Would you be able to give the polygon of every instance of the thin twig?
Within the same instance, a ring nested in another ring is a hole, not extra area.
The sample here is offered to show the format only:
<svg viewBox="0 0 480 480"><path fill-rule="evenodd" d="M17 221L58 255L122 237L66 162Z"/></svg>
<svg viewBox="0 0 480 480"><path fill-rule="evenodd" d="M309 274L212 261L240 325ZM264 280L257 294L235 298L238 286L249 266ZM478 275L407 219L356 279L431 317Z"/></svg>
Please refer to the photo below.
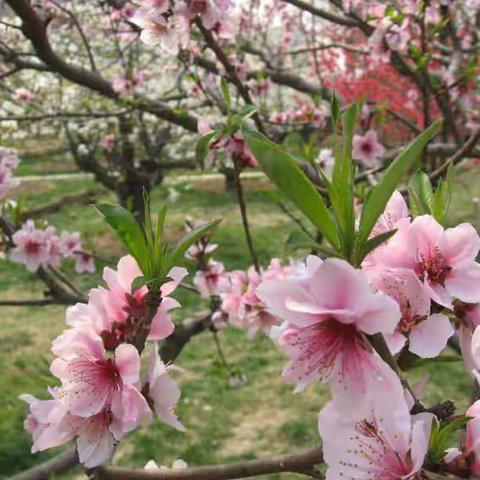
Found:
<svg viewBox="0 0 480 480"><path fill-rule="evenodd" d="M244 197L243 188L241 183L240 174L239 168L235 159L234 160L235 164L234 181L236 193L241 215L243 228L248 248L255 270L259 273L260 269L258 259L253 243L249 226L246 203Z"/></svg>

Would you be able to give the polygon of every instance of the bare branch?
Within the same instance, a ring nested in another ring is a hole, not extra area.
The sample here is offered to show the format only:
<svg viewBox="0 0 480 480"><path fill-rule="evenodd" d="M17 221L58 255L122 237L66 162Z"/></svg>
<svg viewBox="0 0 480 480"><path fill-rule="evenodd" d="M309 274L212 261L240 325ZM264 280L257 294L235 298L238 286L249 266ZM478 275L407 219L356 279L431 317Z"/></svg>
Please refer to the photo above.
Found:
<svg viewBox="0 0 480 480"><path fill-rule="evenodd" d="M341 25L353 27L359 27L358 22L332 13L314 6L301 0L283 0L284 2L295 6L303 10L311 13L316 16L335 23Z"/></svg>
<svg viewBox="0 0 480 480"><path fill-rule="evenodd" d="M102 467L96 470L95 475L96 480L223 480L245 478L274 473L290 472L310 474L312 467L324 461L321 445L307 451L297 454L266 459L255 460L223 465L207 466L168 471L138 470L109 467ZM317 471L315 478L324 478Z"/></svg>
<svg viewBox="0 0 480 480"><path fill-rule="evenodd" d="M54 304L59 303L52 299L42 299L38 300L0 300L0 306L6 306L10 307L17 306L42 306Z"/></svg>
<svg viewBox="0 0 480 480"><path fill-rule="evenodd" d="M10 480L45 480L54 476L60 475L74 467L78 464L78 456L75 448L73 448L43 463L23 472L12 477Z"/></svg>
<svg viewBox="0 0 480 480"><path fill-rule="evenodd" d="M474 133L470 137L457 152L438 168L430 174L430 179L433 181L437 180L440 177L446 172L450 165L456 165L472 152L473 152L476 146L480 140L480 128Z"/></svg>

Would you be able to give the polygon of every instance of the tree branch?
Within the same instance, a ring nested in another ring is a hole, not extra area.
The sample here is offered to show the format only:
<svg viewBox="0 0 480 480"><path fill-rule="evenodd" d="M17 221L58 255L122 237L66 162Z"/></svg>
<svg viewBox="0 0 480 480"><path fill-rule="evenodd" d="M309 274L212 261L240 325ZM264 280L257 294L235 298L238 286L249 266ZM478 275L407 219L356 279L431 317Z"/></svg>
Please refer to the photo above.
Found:
<svg viewBox="0 0 480 480"><path fill-rule="evenodd" d="M77 84L88 88L114 100L120 101L120 97L115 91L111 83L98 74L67 62L57 55L50 44L44 23L27 0L5 0L22 21L22 30L24 34L31 42L38 56L52 71ZM197 132L197 119L186 112L179 112L175 111L162 102L147 100L140 96L135 96L135 104L137 108L148 112L191 131Z"/></svg>
<svg viewBox="0 0 480 480"><path fill-rule="evenodd" d="M297 454L272 458L247 461L226 465L207 466L168 471L142 470L127 469L111 467L102 467L97 469L95 477L98 480L223 480L245 478L274 473L290 472L310 474L312 467L324 461L321 445L307 451ZM323 478L320 473L316 472L315 478Z"/></svg>
<svg viewBox="0 0 480 480"><path fill-rule="evenodd" d="M316 16L335 23L341 25L352 27L359 27L358 22L348 18L341 16L333 14L331 12L318 8L311 4L305 2L301 0L283 0L284 2L295 6Z"/></svg>
<svg viewBox="0 0 480 480"><path fill-rule="evenodd" d="M10 480L45 480L54 476L60 475L74 467L78 464L78 458L76 448L72 448L43 463L16 475L10 478Z"/></svg>

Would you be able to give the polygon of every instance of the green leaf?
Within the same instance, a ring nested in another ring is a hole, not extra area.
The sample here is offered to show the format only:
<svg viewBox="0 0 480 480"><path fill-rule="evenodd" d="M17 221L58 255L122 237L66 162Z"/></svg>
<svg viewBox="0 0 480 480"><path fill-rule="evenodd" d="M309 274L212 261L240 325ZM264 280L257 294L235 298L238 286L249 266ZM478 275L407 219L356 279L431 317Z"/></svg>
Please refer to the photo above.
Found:
<svg viewBox="0 0 480 480"><path fill-rule="evenodd" d="M205 158L208 156L210 143L216 137L218 133L217 131L211 131L206 134L199 139L196 144L195 151L195 157L196 161L200 166L204 165Z"/></svg>
<svg viewBox="0 0 480 480"><path fill-rule="evenodd" d="M331 104L331 114L333 126L334 130L335 129L339 118L340 111L340 107L338 99L336 95L335 91L332 91Z"/></svg>
<svg viewBox="0 0 480 480"><path fill-rule="evenodd" d="M431 463L435 465L441 463L446 454L446 450L453 444L458 443L458 432L464 429L465 425L473 418L466 416L462 416L445 421L434 420L432 427L428 449L428 458Z"/></svg>
<svg viewBox="0 0 480 480"><path fill-rule="evenodd" d="M263 135L244 129L244 134L248 146L267 175L277 186L306 216L335 249L339 247L338 238L335 224L320 194L290 155L285 152L282 148L266 139Z"/></svg>
<svg viewBox="0 0 480 480"><path fill-rule="evenodd" d="M119 205L107 204L98 204L95 208L103 215L106 221L122 241L130 254L136 259L139 266L143 273L148 276L148 257L145 237L141 228L131 213Z"/></svg>
<svg viewBox="0 0 480 480"><path fill-rule="evenodd" d="M394 229L382 233L369 239L366 243L364 248L359 260L358 264L360 264L363 259L370 253L393 236L398 230Z"/></svg>
<svg viewBox="0 0 480 480"><path fill-rule="evenodd" d="M257 108L253 105L247 104L237 113L234 116L235 119L238 119L240 125L248 118L249 118L256 113L257 113Z"/></svg>
<svg viewBox="0 0 480 480"><path fill-rule="evenodd" d="M434 217L439 223L444 224L446 217L451 201L452 194L453 176L453 166L454 165L450 164L445 178L441 179L434 194L432 208L432 213Z"/></svg>
<svg viewBox="0 0 480 480"><path fill-rule="evenodd" d="M252 105L245 105L239 112L234 114L229 117L228 124L224 130L224 134L232 134L236 132L241 128L245 121L247 119L253 115L257 112L257 108Z"/></svg>
<svg viewBox="0 0 480 480"><path fill-rule="evenodd" d="M225 103L228 115L230 116L231 108L231 98L229 86L227 79L225 77L221 77L220 85L222 93Z"/></svg>
<svg viewBox="0 0 480 480"><path fill-rule="evenodd" d="M146 277L142 276L139 276L134 279L131 285L131 293L132 295L139 289L147 283L147 281Z"/></svg>
<svg viewBox="0 0 480 480"><path fill-rule="evenodd" d="M427 174L421 170L417 170L410 180L408 189L410 197L416 204L416 208L419 214L431 214L433 205L433 191L430 180Z"/></svg>
<svg viewBox="0 0 480 480"><path fill-rule="evenodd" d="M353 103L345 112L342 116L343 134L343 147L342 151L341 162L336 161L340 166L335 165L333 177L333 183L338 190L338 195L341 199L342 213L341 211L342 219L337 215L337 221L343 225L344 237L345 253L348 259L353 248L355 233L355 217L353 193L354 188L353 184L354 170L354 165L352 156L353 146L352 146L356 120L358 109L358 104Z"/></svg>
<svg viewBox="0 0 480 480"><path fill-rule="evenodd" d="M201 238L207 234L211 229L218 225L221 220L216 220L196 228L187 233L178 243L177 245L169 249L166 256L164 264L162 266L162 274L166 275L171 268L183 260L183 258L188 249Z"/></svg>
<svg viewBox="0 0 480 480"><path fill-rule="evenodd" d="M357 247L361 251L378 219L384 210L387 203L394 191L406 174L411 166L418 157L426 145L437 133L441 127L442 121L437 121L421 134L405 149L400 153L390 165L377 185L373 187L362 210Z"/></svg>

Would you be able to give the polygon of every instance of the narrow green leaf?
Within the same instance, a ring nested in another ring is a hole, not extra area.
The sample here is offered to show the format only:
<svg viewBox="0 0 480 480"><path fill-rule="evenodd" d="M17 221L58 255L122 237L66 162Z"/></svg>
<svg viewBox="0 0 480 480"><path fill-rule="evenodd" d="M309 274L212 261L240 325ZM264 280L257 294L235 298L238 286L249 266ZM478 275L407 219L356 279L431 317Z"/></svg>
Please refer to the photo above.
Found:
<svg viewBox="0 0 480 480"><path fill-rule="evenodd" d="M187 233L178 243L177 245L173 247L168 251L163 265L162 266L162 272L165 276L171 268L183 260L184 255L191 246L201 238L207 234L211 229L218 225L221 220L216 220L196 228Z"/></svg>
<svg viewBox="0 0 480 480"><path fill-rule="evenodd" d="M357 249L362 250L376 222L384 210L387 203L394 191L406 174L413 163L418 157L425 146L437 133L443 123L439 121L433 124L413 141L407 148L402 151L390 165L377 185L373 187L363 208L360 223L359 234L357 244Z"/></svg>
<svg viewBox="0 0 480 480"><path fill-rule="evenodd" d="M148 259L145 236L141 228L131 213L119 205L107 204L98 204L95 208L104 216L105 220L116 233L119 238L120 238L130 254L136 259L142 272L147 276L146 268Z"/></svg>
<svg viewBox="0 0 480 480"><path fill-rule="evenodd" d="M205 158L208 156L210 143L217 135L218 131L211 131L204 135L197 141L195 149L195 159L198 164L203 167L204 166Z"/></svg>
<svg viewBox="0 0 480 480"><path fill-rule="evenodd" d="M257 112L257 108L254 105L248 104L244 106L243 107L239 112L235 114L235 117L238 117L241 121L242 122L249 118Z"/></svg>
<svg viewBox="0 0 480 480"><path fill-rule="evenodd" d="M417 170L410 180L409 185L409 191L412 190L417 195L414 195L415 201L419 203L418 208L421 214L428 214L432 213L433 201L433 195L434 197L432 186L429 178L427 174L421 170Z"/></svg>
<svg viewBox="0 0 480 480"><path fill-rule="evenodd" d="M344 217L343 221L345 225L345 243L347 250L346 254L349 256L353 247L355 235L355 217L353 191L354 165L352 156L353 146L353 139L358 108L358 104L352 104L342 116L343 132L343 144L342 161L340 175L338 179L339 196L343 201L343 213Z"/></svg>
<svg viewBox="0 0 480 480"><path fill-rule="evenodd" d="M335 92L336 91L332 91L331 104L331 112L332 122L335 130L339 118L340 108L339 102Z"/></svg>
<svg viewBox="0 0 480 480"><path fill-rule="evenodd" d="M225 103L228 115L230 115L231 109L231 98L229 85L227 80L225 77L221 77L220 85L222 93Z"/></svg>
<svg viewBox="0 0 480 480"><path fill-rule="evenodd" d="M320 194L295 161L279 146L266 139L263 135L244 129L244 133L248 146L269 178L274 182L284 195L288 197L306 216L313 224L326 238L334 248L338 248L338 238L335 224Z"/></svg>
<svg viewBox="0 0 480 480"><path fill-rule="evenodd" d="M432 213L435 218L439 223L444 224L446 217L451 201L452 194L453 176L453 166L454 165L450 164L445 178L440 180L436 190L433 198Z"/></svg>
<svg viewBox="0 0 480 480"><path fill-rule="evenodd" d="M389 230L369 239L366 243L364 248L361 254L358 263L359 265L363 259L370 253L393 236L397 231L396 229L392 230Z"/></svg>
<svg viewBox="0 0 480 480"><path fill-rule="evenodd" d="M423 207L423 205L418 194L412 187L408 186L407 185L407 190L410 210L410 212L414 218L418 216L426 213Z"/></svg>
<svg viewBox="0 0 480 480"><path fill-rule="evenodd" d="M131 293L132 295L139 289L146 284L147 280L146 277L142 276L139 276L134 279L131 285Z"/></svg>

